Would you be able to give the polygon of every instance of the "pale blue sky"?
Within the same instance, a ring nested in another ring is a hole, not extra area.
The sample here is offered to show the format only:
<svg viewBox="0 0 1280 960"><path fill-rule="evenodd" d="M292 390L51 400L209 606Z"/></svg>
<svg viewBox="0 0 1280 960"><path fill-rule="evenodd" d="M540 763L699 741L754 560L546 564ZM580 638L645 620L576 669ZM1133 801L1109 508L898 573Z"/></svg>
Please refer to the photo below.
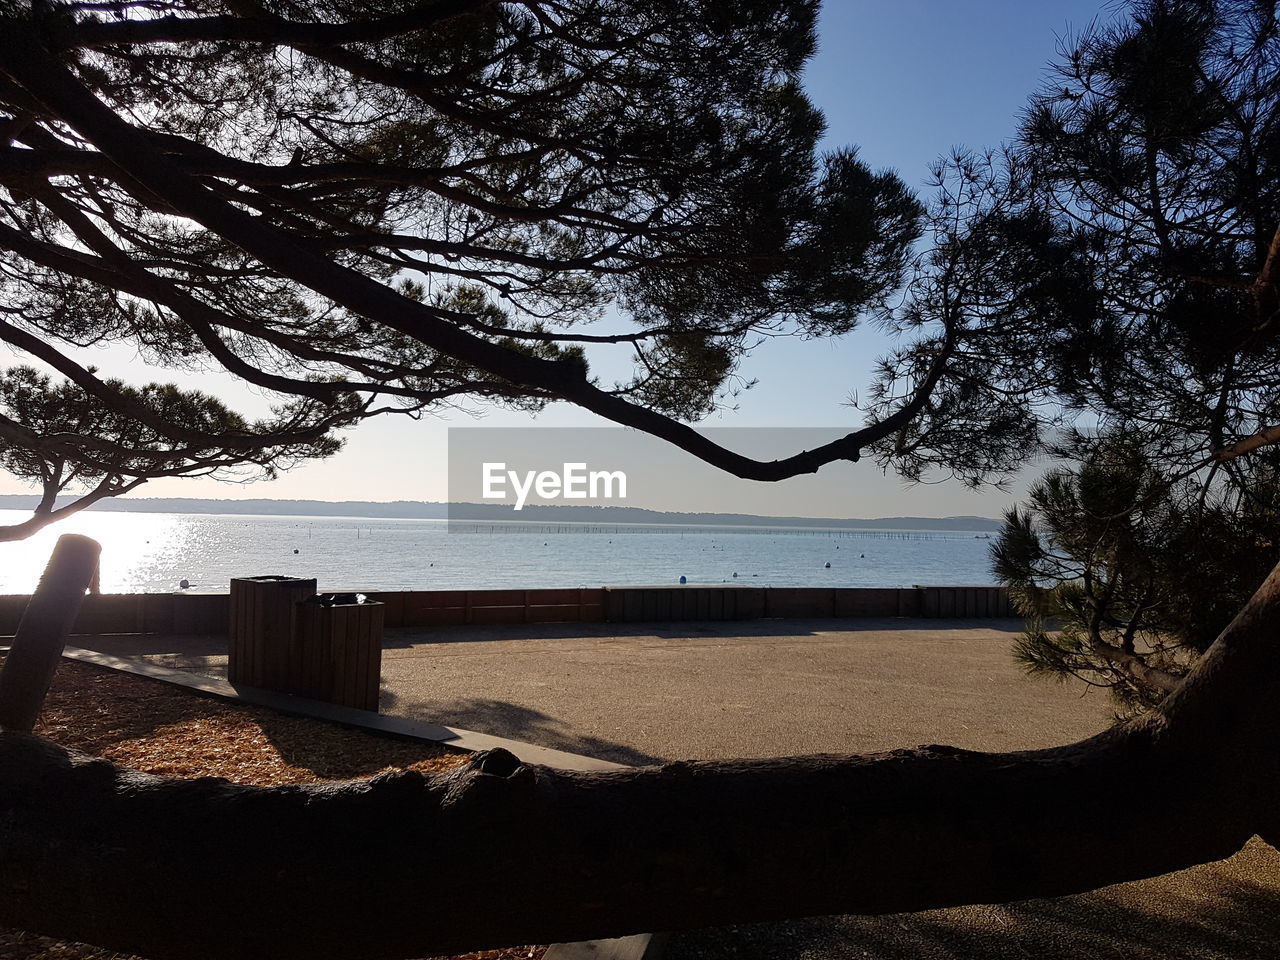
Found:
<svg viewBox="0 0 1280 960"><path fill-rule="evenodd" d="M1096 16L1111 17L1116 9L1095 0L964 0L827 0L820 26L820 50L807 71L807 88L828 117L830 146L856 144L870 165L895 169L910 186L924 193L929 164L955 146L993 147L1013 134L1026 97L1040 85L1061 37L1085 26ZM271 483L229 484L204 479L155 481L138 490L135 496L250 497L392 500L446 498L445 442L447 426L604 426L604 420L561 404L536 418L498 411L477 420L457 412L419 423L396 418L365 424L350 434L346 450L330 460L299 468ZM853 393L865 390L872 362L888 345L877 332L865 328L838 342L777 339L762 346L745 364L742 372L760 383L740 397L736 409L712 417L707 426L753 427L858 425L844 401ZM953 482L910 488L866 464L840 471L846 482L819 503L786 506L789 487L777 490L778 509L764 512L860 517L903 515L997 514L1016 497L993 492L972 494ZM114 353L98 359L105 373L138 380L158 377L126 354ZM182 377L178 381L215 390L250 412L262 402L241 387L215 387L216 379ZM0 475L0 492L24 491L13 479ZM646 503L637 505L667 509L675 504Z"/></svg>

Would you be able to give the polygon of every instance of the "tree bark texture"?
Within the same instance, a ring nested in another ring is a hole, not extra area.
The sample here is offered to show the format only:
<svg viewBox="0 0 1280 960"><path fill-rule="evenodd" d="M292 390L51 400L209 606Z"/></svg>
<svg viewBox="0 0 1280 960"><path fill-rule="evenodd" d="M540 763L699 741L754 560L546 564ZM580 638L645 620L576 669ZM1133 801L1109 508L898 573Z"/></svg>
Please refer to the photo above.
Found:
<svg viewBox="0 0 1280 960"><path fill-rule="evenodd" d="M96 581L101 546L89 537L67 533L60 537L35 592L25 610L0 675L0 730L30 733L38 718L63 650L87 589Z"/></svg>

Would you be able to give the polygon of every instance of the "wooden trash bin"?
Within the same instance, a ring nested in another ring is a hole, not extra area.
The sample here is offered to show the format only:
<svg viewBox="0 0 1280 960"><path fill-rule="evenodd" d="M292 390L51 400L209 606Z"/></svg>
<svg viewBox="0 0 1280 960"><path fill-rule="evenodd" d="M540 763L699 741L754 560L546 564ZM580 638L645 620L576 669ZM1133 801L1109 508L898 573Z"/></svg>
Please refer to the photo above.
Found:
<svg viewBox="0 0 1280 960"><path fill-rule="evenodd" d="M287 679L288 658L294 632L295 603L315 595L317 580L279 576L260 576L230 580L229 615L230 628L228 678L231 682L278 690Z"/></svg>
<svg viewBox="0 0 1280 960"><path fill-rule="evenodd" d="M376 711L378 707L385 605L356 594L317 595L295 605L295 630L290 650L290 675L297 683L286 688L286 692L360 709Z"/></svg>

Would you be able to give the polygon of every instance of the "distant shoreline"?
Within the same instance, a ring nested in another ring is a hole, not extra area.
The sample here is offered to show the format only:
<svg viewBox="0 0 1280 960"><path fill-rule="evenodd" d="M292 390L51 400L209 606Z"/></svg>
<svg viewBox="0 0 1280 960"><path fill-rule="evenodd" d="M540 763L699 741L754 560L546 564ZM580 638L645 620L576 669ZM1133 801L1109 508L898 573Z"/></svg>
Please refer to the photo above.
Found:
<svg viewBox="0 0 1280 960"><path fill-rule="evenodd" d="M513 522L510 509L499 504L449 503L422 501L339 501L259 499L217 500L194 498L116 498L105 500L87 509L110 512L356 517L387 519L422 519ZM996 532L1002 527L999 520L975 516L860 518L786 517L724 513L683 513L614 506L592 507L587 506L526 505L518 521L534 523L583 523L698 526L818 527L826 529L963 531L968 532ZM36 495L0 494L0 509L32 509L40 499Z"/></svg>

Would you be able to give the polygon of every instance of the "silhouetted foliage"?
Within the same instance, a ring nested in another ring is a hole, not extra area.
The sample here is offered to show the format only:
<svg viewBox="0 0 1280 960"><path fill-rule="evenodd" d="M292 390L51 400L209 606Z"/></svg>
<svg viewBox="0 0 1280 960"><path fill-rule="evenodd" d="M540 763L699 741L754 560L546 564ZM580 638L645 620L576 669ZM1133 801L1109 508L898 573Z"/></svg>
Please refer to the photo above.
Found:
<svg viewBox="0 0 1280 960"><path fill-rule="evenodd" d="M150 424L169 422L213 436L262 433L263 424L250 424L214 398L196 391L183 391L172 385L149 384L137 389L113 378L102 382L119 397L119 403L107 406L69 380L58 382L26 365L0 371L0 415L42 442L24 445L17 443L0 444L0 468L39 487L42 496L29 521L0 527L0 540L18 539L104 498L126 493L153 477L207 475L255 468L269 476L302 458L324 456L336 450L339 442L330 436L292 441L289 436L289 421L306 421L311 404L308 400L278 409L277 443L256 452L218 446L182 444ZM57 505L58 496L71 489L76 491L69 502ZM119 452L125 448L130 454L123 459Z"/></svg>
<svg viewBox="0 0 1280 960"><path fill-rule="evenodd" d="M1079 36L1043 92L1032 99L1018 139L999 155L957 155L936 169L940 193L930 213L936 242L918 268L909 304L895 316L898 328L926 333L885 367L880 410L891 409L896 381L938 350L944 335L933 328L949 320L955 345L946 376L919 419L880 448L904 456L912 473L941 465L974 479L1019 467L1031 453L1056 450L1064 425L1095 433L1112 429L1141 431L1160 460L1187 469L1280 421L1280 342L1276 317L1279 262L1271 253L1280 219L1280 34L1270 5L1238 0L1146 0L1132 5L1129 17ZM1229 457L1219 456L1218 474L1236 471Z"/></svg>
<svg viewBox="0 0 1280 960"><path fill-rule="evenodd" d="M1002 531L992 549L993 569L1029 622L1015 647L1016 657L1030 673L1060 680L1072 676L1113 691L1121 718L1159 702L1176 686L1275 565L1280 535L1280 488L1275 451L1258 454L1240 465L1250 482L1247 489L1229 485L1206 487L1194 479L1169 477L1159 457L1150 457L1140 436L1118 434L1090 440L1072 465L1054 469L1032 486L1026 507L1008 510Z"/></svg>
<svg viewBox="0 0 1280 960"><path fill-rule="evenodd" d="M939 195L930 212L936 243L921 261L897 325L925 334L885 361L872 410L882 417L895 406L895 394L950 344L948 369L919 416L877 447L911 477L942 466L974 484L1015 469L1036 454L1056 455L1070 463L1038 483L1027 510L1010 515L996 558L997 575L1015 588L1033 619L1018 654L1034 671L1081 675L1110 685L1132 705L1153 703L1220 629L1280 555L1273 512L1274 456L1265 449L1280 438L1280 232L1280 32L1272 5L1242 0L1141 0L1112 25L1076 36L1043 92L1032 99L1017 140L999 154L954 156L936 169ZM1046 632L1042 619L1052 613L1062 633Z"/></svg>
<svg viewBox="0 0 1280 960"><path fill-rule="evenodd" d="M938 175L946 191L933 214L937 246L920 261L906 306L888 309L918 210L896 179L872 174L847 152L814 158L821 122L794 82L813 41L814 4L800 0L450 0L331 5L92 0L24 7L0 0L0 186L1 339L56 369L89 397L190 448L263 452L281 443L280 428L174 424L74 360L69 344L121 339L162 363L213 363L298 403L298 444L385 409L410 414L467 397L534 406L560 398L664 438L739 476L775 481L875 447L913 473L941 463L975 482L1058 444L1054 430L1088 409L1101 419L1065 447L1083 466L1047 481L1036 507L1075 551L1090 528L1103 544L1076 579L1105 577L1135 610L1149 580L1170 575L1167 545L1206 528L1182 517L1240 508L1256 492L1276 429L1274 135L1276 24L1261 3L1143 3L1133 23L1083 40L1058 93L1038 100L1021 143L1000 161L959 157ZM262 788L146 777L66 754L39 738L0 732L0 921L153 956L387 957L853 911L881 913L1062 895L1228 857L1257 833L1275 843L1280 688L1272 627L1280 604L1277 572L1157 713L1069 747L995 755L935 745L866 756L695 762L593 773L526 765L499 748L440 778L404 773L324 787ZM737 361L761 332L842 333L863 310L924 336L890 361L867 428L813 451L763 464L716 447L682 424L732 388ZM1018 514L1001 546L1033 588L1054 545ZM1196 612L1169 615L1130 666L1181 668L1170 630L1198 644ZM635 377L608 387L591 379L585 345L619 343L638 355ZM0 417L0 439L45 453L53 440ZM175 455L123 433L112 462ZM633 322L627 333L582 332L612 302ZM1138 817L1116 815L1117 799L1158 798ZM1060 589L1060 610L1096 610Z"/></svg>
<svg viewBox="0 0 1280 960"><path fill-rule="evenodd" d="M330 432L379 413L420 414L470 400L536 409L556 399L577 403L611 420L657 434L735 473L777 480L857 453L890 423L779 463L758 463L712 445L678 421L702 417L740 386L739 362L767 333L823 337L845 333L898 289L923 210L894 175L873 173L850 149L816 153L824 121L799 86L797 74L814 49L815 0L760 0L731 4L679 0L383 2L357 5L243 1L129 3L105 1L0 5L0 341L61 373L88 397L151 430L155 443L138 447L126 432L95 440L129 482L152 474L142 467L155 445L240 452L250 465L274 448L323 455ZM101 380L80 360L79 346L132 343L148 363L175 369L220 368L282 399L284 413L249 427L143 414L121 385ZM0 417L0 442L40 458L71 458L82 437L60 446L14 417ZM604 384L588 370L587 345L633 354L634 375Z"/></svg>

